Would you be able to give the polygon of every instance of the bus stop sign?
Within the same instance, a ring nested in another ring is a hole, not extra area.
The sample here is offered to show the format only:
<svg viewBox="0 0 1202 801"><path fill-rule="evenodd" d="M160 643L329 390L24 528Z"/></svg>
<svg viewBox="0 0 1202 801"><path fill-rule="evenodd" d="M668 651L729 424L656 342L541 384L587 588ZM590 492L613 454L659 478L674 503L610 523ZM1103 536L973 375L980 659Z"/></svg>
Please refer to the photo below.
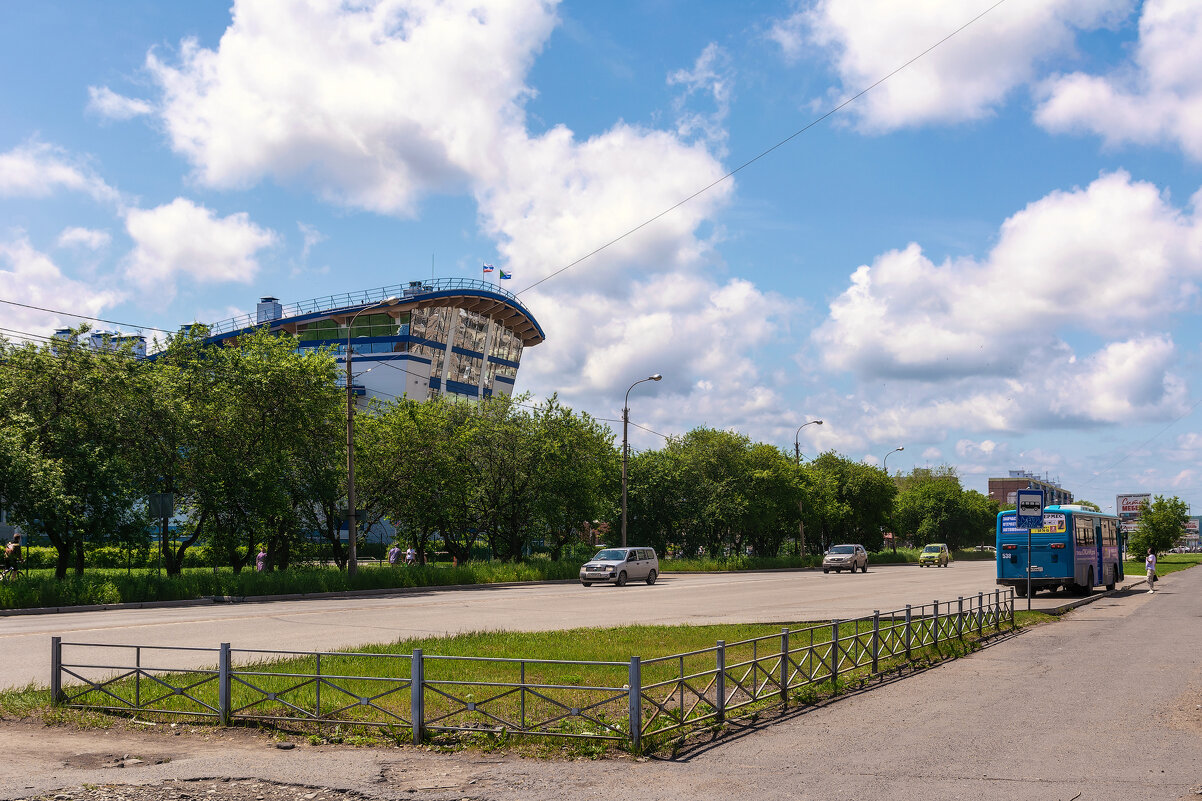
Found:
<svg viewBox="0 0 1202 801"><path fill-rule="evenodd" d="M1043 523L1044 490L1019 490L1016 495L1016 522L1017 526L1028 530L1041 527Z"/></svg>

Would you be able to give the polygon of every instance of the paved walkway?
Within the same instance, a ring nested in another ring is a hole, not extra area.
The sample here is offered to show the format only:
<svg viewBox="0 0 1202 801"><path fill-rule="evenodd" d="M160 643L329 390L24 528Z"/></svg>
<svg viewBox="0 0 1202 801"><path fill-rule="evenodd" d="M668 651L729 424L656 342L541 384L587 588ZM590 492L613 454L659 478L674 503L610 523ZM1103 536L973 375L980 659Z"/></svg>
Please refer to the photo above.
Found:
<svg viewBox="0 0 1202 801"><path fill-rule="evenodd" d="M282 783L356 790L371 798L471 799L688 799L754 795L763 799L1012 799L1116 801L1194 798L1202 783L1202 569L1165 576L1155 596L1131 589L1074 611L1059 622L1024 632L971 656L753 728L670 761L551 762L473 753L443 755L412 748L373 749L300 746L280 752L265 738L245 732L172 735L171 730L82 732L11 722L0 723L6 757L0 770L0 799L16 799L94 784L156 784L170 779L258 778ZM146 764L119 770L100 766L124 755L138 755ZM174 785L174 791L207 794L206 785Z"/></svg>

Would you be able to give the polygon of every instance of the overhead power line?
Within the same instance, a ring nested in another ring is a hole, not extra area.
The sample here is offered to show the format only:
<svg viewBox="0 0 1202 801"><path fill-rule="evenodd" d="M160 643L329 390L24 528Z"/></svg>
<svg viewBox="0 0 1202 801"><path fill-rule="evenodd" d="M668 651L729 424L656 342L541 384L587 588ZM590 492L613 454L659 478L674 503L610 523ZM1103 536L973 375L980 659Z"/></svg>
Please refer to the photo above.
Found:
<svg viewBox="0 0 1202 801"><path fill-rule="evenodd" d="M921 59L957 35L1006 2L1006 0L999 0L992 5L915 56L855 94L851 96L775 144L739 165L720 177L655 215L546 276L525 287L515 294L519 295L578 265L623 240L712 189L837 113Z"/></svg>
<svg viewBox="0 0 1202 801"><path fill-rule="evenodd" d="M177 332L150 326L121 322L77 313L37 306L0 298L0 303L80 319L111 324L139 330L148 330L171 334Z"/></svg>

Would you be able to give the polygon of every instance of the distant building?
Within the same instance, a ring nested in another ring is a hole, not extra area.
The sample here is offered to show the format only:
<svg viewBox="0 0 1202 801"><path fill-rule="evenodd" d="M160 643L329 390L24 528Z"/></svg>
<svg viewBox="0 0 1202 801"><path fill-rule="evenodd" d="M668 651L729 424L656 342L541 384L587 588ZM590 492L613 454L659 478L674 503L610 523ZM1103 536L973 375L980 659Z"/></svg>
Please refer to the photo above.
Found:
<svg viewBox="0 0 1202 801"><path fill-rule="evenodd" d="M145 336L138 334L124 334L118 331L102 330L91 330L79 338L79 343L88 347L95 351L116 351L120 350L128 345L132 354L138 358L146 358L146 345ZM71 329L58 329L54 332L53 339L65 341L69 338L71 333Z"/></svg>
<svg viewBox="0 0 1202 801"><path fill-rule="evenodd" d="M1073 503L1074 495L1050 479L1022 470L1010 470L1006 478L988 478L988 495L1003 506L1013 506L1016 502L1016 498L1018 490L1041 489L1045 492L1045 505L1067 504Z"/></svg>
<svg viewBox="0 0 1202 801"><path fill-rule="evenodd" d="M512 394L523 349L543 342L545 335L533 316L513 294L489 282L472 279L434 279L310 300L284 305L275 297L262 297L254 313L206 326L208 342L231 341L266 324L271 331L295 334L300 350L330 347L344 372L348 337L353 354L352 387L359 398L407 398L420 401L442 394L478 398Z"/></svg>

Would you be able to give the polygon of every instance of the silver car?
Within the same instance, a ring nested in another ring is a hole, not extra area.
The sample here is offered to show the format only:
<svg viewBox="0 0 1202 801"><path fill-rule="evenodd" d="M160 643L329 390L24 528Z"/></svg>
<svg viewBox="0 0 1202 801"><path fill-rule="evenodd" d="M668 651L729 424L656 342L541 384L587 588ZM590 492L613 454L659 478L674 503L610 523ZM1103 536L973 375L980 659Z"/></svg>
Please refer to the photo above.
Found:
<svg viewBox="0 0 1202 801"><path fill-rule="evenodd" d="M618 586L624 586L629 580L643 580L649 585L654 584L658 576L659 568L658 559L653 548L634 547L632 548L607 548L598 553L580 569L579 575L582 585L587 587L594 583L612 582Z"/></svg>
<svg viewBox="0 0 1202 801"><path fill-rule="evenodd" d="M854 573L858 566L862 572L867 572L867 566L868 558L866 550L860 544L842 544L833 546L824 556L822 565L823 573L828 573L832 570L839 572L846 569Z"/></svg>

